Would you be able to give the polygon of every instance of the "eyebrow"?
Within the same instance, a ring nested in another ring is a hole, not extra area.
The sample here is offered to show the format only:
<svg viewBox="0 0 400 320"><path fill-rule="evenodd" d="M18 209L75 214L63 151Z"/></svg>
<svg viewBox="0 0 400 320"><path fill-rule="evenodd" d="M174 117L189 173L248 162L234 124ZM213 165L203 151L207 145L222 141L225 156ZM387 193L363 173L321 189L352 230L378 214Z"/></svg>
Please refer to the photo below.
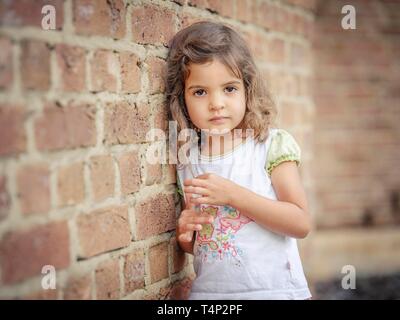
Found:
<svg viewBox="0 0 400 320"><path fill-rule="evenodd" d="M234 81L230 81L222 85L223 86L225 86L231 84L240 84L241 82L237 80L232 80ZM206 86L198 85L193 85L189 87L188 90L196 88L207 88Z"/></svg>

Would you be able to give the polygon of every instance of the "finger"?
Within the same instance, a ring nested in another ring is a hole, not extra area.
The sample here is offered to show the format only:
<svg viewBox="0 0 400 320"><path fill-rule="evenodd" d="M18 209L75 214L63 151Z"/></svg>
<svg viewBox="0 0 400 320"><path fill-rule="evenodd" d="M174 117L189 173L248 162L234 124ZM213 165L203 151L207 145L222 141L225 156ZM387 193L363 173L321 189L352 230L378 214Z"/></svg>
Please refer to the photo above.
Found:
<svg viewBox="0 0 400 320"><path fill-rule="evenodd" d="M192 198L193 194L191 193L189 193L185 192L185 200L186 198L185 209L188 210L194 210L195 212L195 206L197 206L193 203Z"/></svg>
<svg viewBox="0 0 400 320"><path fill-rule="evenodd" d="M210 174L211 173L206 173L196 176L197 179L205 179L209 178Z"/></svg>
<svg viewBox="0 0 400 320"><path fill-rule="evenodd" d="M182 227L181 232L186 233L190 232L197 231L201 230L202 228L201 224L194 222L192 223L188 223L186 224Z"/></svg>
<svg viewBox="0 0 400 320"><path fill-rule="evenodd" d="M200 195L204 195L208 196L210 192L209 191L208 189L201 187L200 187L187 186L183 188L184 192L187 192Z"/></svg>
<svg viewBox="0 0 400 320"><path fill-rule="evenodd" d="M210 197L204 196L203 197L199 197L193 198L191 202L192 202L196 205L205 204L215 204L211 199Z"/></svg>
<svg viewBox="0 0 400 320"><path fill-rule="evenodd" d="M193 234L189 232L181 234L180 233L179 239L180 241L185 242L190 242L192 240Z"/></svg>
<svg viewBox="0 0 400 320"><path fill-rule="evenodd" d="M193 179L189 179L184 181L184 186L191 186L207 188L209 184L208 183L206 180L202 179L195 178Z"/></svg>
<svg viewBox="0 0 400 320"><path fill-rule="evenodd" d="M214 220L215 219L211 216L206 216L208 217L194 217L194 218L191 222L195 224L209 224L213 222Z"/></svg>

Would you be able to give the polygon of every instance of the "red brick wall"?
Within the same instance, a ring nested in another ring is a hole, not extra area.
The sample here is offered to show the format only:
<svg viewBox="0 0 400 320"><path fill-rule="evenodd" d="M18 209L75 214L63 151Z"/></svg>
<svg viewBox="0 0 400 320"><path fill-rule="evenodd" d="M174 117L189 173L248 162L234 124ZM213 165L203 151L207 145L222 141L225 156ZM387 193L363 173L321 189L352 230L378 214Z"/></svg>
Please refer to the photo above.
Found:
<svg viewBox="0 0 400 320"><path fill-rule="evenodd" d="M348 2L338 0L320 1L316 15L314 51L315 55L315 79L314 94L316 107L315 128L315 161L313 167L313 173L318 206L316 210L316 222L319 228L368 225L389 225L400 221L399 199L400 195L400 172L397 168L400 157L399 147L400 135L399 121L400 117L400 45L400 1L350 1L356 10L356 30L345 30L341 28L341 8Z"/></svg>
<svg viewBox="0 0 400 320"><path fill-rule="evenodd" d="M151 165L145 162L145 152L153 142L146 140L146 132L152 128L167 129L163 76L168 41L175 32L197 20L208 19L229 23L246 37L281 112L278 122L295 135L303 150L302 174L307 187L311 192L310 163L312 157L310 137L313 106L310 88L312 52L311 43L314 15L314 1L190 0L139 2L124 0L94 0L24 1L0 1L0 298L68 299L165 299L186 297L193 273L187 257L178 249L174 235L176 217L180 210L173 165ZM41 7L49 2L56 7L57 30L41 30ZM57 272L57 290L41 290L41 267L48 264L53 265Z"/></svg>

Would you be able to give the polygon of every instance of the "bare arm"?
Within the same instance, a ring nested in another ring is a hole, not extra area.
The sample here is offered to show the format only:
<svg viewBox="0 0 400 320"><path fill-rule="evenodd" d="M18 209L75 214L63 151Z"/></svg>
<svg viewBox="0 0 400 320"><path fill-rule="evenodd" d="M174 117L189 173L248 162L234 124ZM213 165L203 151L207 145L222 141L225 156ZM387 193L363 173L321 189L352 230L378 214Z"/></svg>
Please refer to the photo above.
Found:
<svg viewBox="0 0 400 320"><path fill-rule="evenodd" d="M272 170L271 177L271 181L277 197L277 201L266 198L238 185L235 189L233 194L231 206L237 209L263 227L275 232L297 238L305 238L311 230L311 221L305 192L303 188L296 163L292 161L288 161L282 163Z"/></svg>

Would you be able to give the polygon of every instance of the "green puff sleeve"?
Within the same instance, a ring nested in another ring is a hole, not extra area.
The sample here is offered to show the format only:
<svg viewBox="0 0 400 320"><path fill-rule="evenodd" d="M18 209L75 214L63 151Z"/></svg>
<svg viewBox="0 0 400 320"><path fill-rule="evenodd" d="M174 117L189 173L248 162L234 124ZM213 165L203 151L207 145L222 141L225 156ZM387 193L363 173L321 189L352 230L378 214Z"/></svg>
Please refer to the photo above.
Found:
<svg viewBox="0 0 400 320"><path fill-rule="evenodd" d="M278 130L273 137L268 151L266 165L266 169L270 177L273 169L281 163L287 161L295 161L299 167L301 160L301 150L299 146L291 134L286 131L282 129L278 129Z"/></svg>

